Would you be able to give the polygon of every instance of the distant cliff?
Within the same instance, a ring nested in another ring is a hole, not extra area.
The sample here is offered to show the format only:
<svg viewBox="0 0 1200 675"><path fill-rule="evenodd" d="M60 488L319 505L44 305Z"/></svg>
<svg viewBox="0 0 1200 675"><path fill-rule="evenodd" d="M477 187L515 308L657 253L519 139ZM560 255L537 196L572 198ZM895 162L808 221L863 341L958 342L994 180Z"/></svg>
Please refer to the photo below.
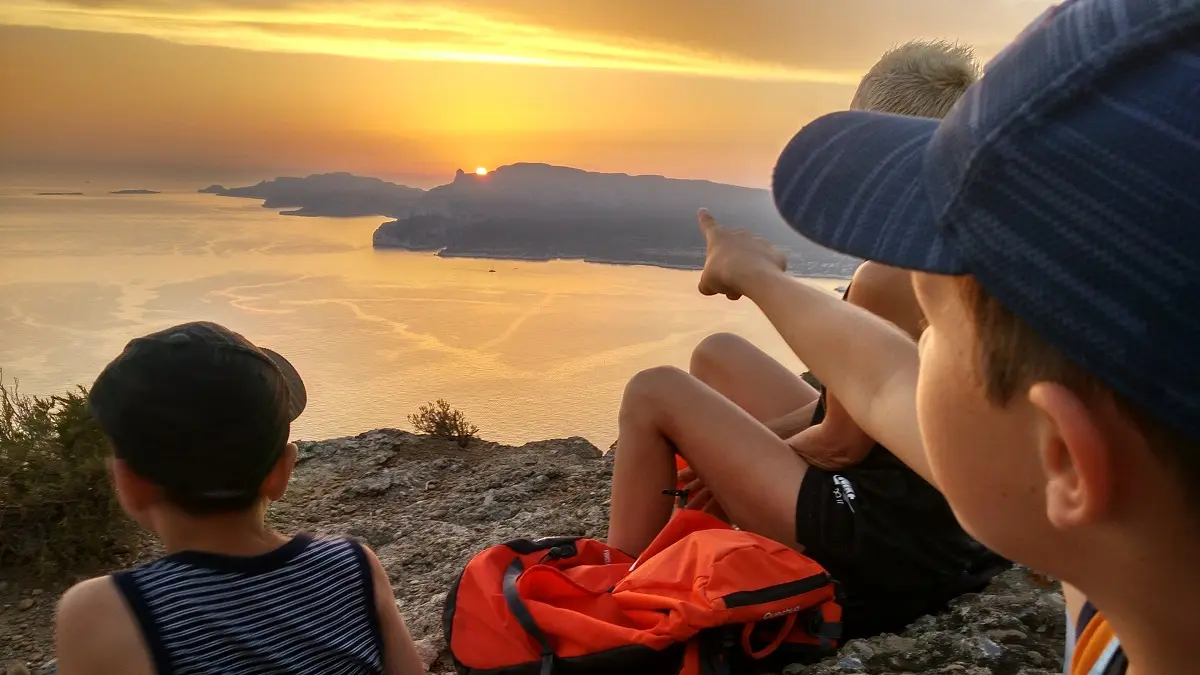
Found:
<svg viewBox="0 0 1200 675"><path fill-rule="evenodd" d="M641 264L698 269L704 262L704 243L695 221L695 210L704 205L728 225L750 229L788 251L791 271L804 275L849 276L858 261L817 246L795 234L782 222L767 191L705 181L595 173L567 167L522 163L501 167L483 176L459 171L452 182L426 191L344 173L277 179L242 188L212 186L200 191L224 196L262 198L267 208L295 208L294 215L354 216L379 215L395 219L378 227L373 236L373 247L436 252L441 256L543 260L574 259L620 264Z"/></svg>
<svg viewBox="0 0 1200 675"><path fill-rule="evenodd" d="M315 174L304 178L280 177L251 186L235 188L213 185L198 192L228 197L254 198L264 200L263 207L274 209L293 209L282 213L298 216L348 217L371 216L401 217L410 213L410 207L425 193L421 189L404 186L374 178L357 176L346 173Z"/></svg>
<svg viewBox="0 0 1200 675"><path fill-rule="evenodd" d="M704 243L695 221L695 211L703 205L729 225L750 229L788 251L792 271L809 275L849 276L858 261L811 244L784 225L767 191L703 181L598 173L541 164L513 164L481 176L460 171L452 183L428 190L416 205L413 214L382 225L374 234L374 247L434 251L445 257L489 257L531 259L579 259L600 262L700 268L704 260Z"/></svg>

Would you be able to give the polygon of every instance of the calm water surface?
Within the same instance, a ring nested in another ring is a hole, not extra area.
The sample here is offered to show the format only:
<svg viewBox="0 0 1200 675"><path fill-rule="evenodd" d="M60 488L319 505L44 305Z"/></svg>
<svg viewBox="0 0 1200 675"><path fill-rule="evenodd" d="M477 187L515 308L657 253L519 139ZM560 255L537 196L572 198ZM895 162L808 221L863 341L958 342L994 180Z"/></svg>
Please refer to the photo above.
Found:
<svg viewBox="0 0 1200 675"><path fill-rule="evenodd" d="M485 438L510 443L579 434L606 448L616 436L616 413L624 383L639 370L664 363L685 367L692 347L711 331L731 331L745 336L797 370L801 365L751 303L701 297L695 290L698 273L635 267L491 260L447 260L424 254L374 251L370 235L382 219L311 219L280 216L255 202L188 193L113 196L89 185L68 188L89 193L79 197L38 197L30 186L0 187L0 366L6 380L16 377L26 393L54 393L78 383L88 383L131 337L184 321L204 319L222 323L286 355L304 376L310 392L310 405L293 430L297 438L319 438L356 433L383 426L407 427L406 415L428 400L444 397L479 425ZM830 290L844 281L807 280Z"/></svg>

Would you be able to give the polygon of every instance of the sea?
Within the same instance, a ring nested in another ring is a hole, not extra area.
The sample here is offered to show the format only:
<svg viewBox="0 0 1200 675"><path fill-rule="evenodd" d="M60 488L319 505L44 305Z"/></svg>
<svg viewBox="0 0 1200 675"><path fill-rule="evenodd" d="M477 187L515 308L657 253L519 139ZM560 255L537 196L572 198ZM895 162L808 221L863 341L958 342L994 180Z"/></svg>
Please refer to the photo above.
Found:
<svg viewBox="0 0 1200 675"><path fill-rule="evenodd" d="M543 262L491 259L443 259L431 254L373 250L370 236L383 217L332 219L282 216L255 201L201 194L177 186L157 194L110 194L109 186L24 183L0 186L0 378L28 394L49 395L89 383L132 337L187 321L210 319L286 355L302 374L309 392L309 407L292 428L295 439L316 439L355 434L381 427L409 428L408 415L426 403L443 397L478 426L486 439L509 444L581 435L604 449L616 439L618 406L624 385L638 371L662 364L686 368L692 348L709 333L732 332L747 338L799 373L804 368L751 302L702 297L696 290L699 272L566 261ZM804 279L831 292L846 280ZM38 192L82 192L77 195L42 195ZM158 190L152 183L122 187Z"/></svg>

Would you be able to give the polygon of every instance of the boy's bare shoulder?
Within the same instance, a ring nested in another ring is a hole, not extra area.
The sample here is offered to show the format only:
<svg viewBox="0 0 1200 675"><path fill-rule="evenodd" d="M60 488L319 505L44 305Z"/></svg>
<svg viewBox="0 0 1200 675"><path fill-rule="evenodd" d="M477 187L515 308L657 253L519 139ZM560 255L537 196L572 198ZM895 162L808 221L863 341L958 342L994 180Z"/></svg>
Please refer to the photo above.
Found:
<svg viewBox="0 0 1200 675"><path fill-rule="evenodd" d="M907 283L911 276L910 271L870 261L866 261L857 268L852 278L852 282L855 286L888 288L898 283Z"/></svg>
<svg viewBox="0 0 1200 675"><path fill-rule="evenodd" d="M65 675L80 674L123 673L150 675L153 671L139 628L129 608L113 580L106 576L83 581L68 589L59 600L56 614L55 643L59 672Z"/></svg>

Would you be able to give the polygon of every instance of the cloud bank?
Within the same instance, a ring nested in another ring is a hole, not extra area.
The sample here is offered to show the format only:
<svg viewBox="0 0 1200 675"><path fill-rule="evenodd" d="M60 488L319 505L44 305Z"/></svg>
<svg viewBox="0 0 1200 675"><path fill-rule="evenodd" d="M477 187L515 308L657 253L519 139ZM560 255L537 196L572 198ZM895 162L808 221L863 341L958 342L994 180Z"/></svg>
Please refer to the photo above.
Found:
<svg viewBox="0 0 1200 675"><path fill-rule="evenodd" d="M469 6L430 2L391 3L384 0L361 0L357 2L204 2L9 0L0 6L0 24L147 36L184 45L209 46L269 52L315 54L389 61L438 61L652 72L753 81L857 84L861 71L850 68L811 68L639 36L633 37L536 22L528 13L515 12L497 2L475 2Z"/></svg>

